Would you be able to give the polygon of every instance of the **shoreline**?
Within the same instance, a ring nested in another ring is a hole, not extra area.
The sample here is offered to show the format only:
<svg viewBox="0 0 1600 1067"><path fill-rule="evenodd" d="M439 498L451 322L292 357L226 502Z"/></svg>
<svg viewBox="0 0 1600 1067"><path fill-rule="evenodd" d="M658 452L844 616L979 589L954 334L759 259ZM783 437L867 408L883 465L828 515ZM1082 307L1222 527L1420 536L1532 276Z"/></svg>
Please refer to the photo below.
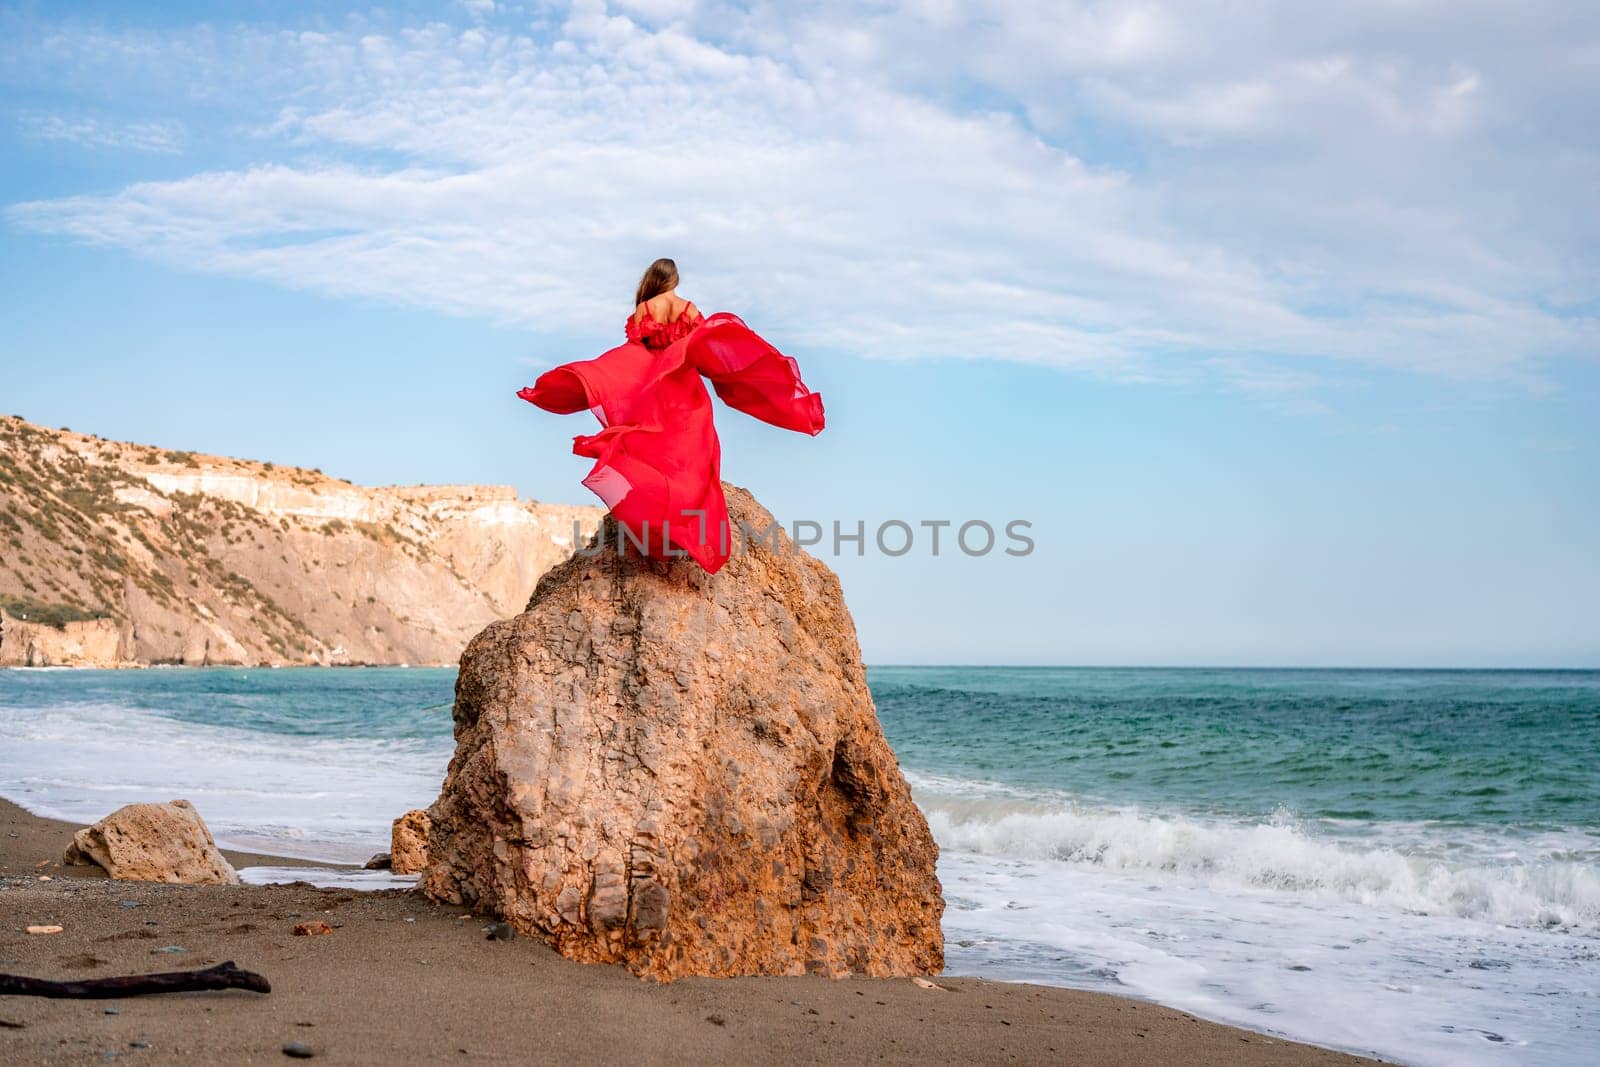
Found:
<svg viewBox="0 0 1600 1067"><path fill-rule="evenodd" d="M10 801L0 800L0 959L6 972L48 978L79 978L209 966L227 959L268 976L275 990L269 995L228 992L85 1001L0 996L0 1058L17 1063L68 1063L118 1053L140 1056L141 1062L232 1061L279 1057L282 1044L297 1040L340 1062L438 1061L563 1063L629 1059L673 1063L820 1062L1086 1062L1226 1064L1351 1064L1378 1061L1207 1021L1151 1002L1063 988L942 976L931 991L907 979L692 978L665 985L640 981L621 968L571 963L537 940L486 941L482 919L403 890L356 891L289 885L202 887L113 882L93 868L65 868L58 861L76 825L33 815ZM224 849L234 866L337 866ZM294 937L291 928L300 919L320 918L336 928L331 936ZM58 935L27 935L25 925L60 923Z"/></svg>
<svg viewBox="0 0 1600 1067"><path fill-rule="evenodd" d="M332 663L282 662L264 662L252 664L234 663L194 663L159 661L123 661L112 663L85 664L81 663L35 665L0 664L0 671L39 672L114 670L201 670L360 669L457 669L457 662L401 662L397 663L341 662Z"/></svg>
<svg viewBox="0 0 1600 1067"><path fill-rule="evenodd" d="M1600 672L1600 666L1383 666L1361 665L1320 666L1290 665L1240 666L1149 664L956 664L934 663L868 663L868 669L900 668L950 670L1089 671L1139 671L1327 673L1420 674L1591 674ZM31 672L104 670L202 670L319 669L458 669L458 660L435 662L329 662L192 663L165 661L126 661L104 664L48 664L44 665L0 664L0 673L8 671Z"/></svg>

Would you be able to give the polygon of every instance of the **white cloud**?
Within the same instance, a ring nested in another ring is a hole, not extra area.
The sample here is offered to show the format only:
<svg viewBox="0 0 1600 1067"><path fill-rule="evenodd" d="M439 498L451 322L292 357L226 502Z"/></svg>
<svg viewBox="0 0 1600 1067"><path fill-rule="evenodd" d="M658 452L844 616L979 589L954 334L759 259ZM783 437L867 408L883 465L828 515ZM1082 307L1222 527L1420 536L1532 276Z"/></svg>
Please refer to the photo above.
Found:
<svg viewBox="0 0 1600 1067"><path fill-rule="evenodd" d="M697 7L697 0L616 0L616 6L629 13L652 23L659 23L686 17L694 13Z"/></svg>
<svg viewBox="0 0 1600 1067"><path fill-rule="evenodd" d="M124 124L109 123L90 117L73 118L52 114L25 116L21 124L29 135L43 140L76 144L91 148L110 148L159 153L179 153L182 149L185 138L183 125L173 122L136 122Z"/></svg>
<svg viewBox="0 0 1600 1067"><path fill-rule="evenodd" d="M1577 211L1600 171L1593 139L1579 140L1557 110L1600 79L1574 59L1575 30L1538 35L1483 14L1476 38L1428 4L1375 4L1293 18L1257 10L1149 3L929 3L898 9L740 12L675 3L578 4L560 15L557 41L490 27L352 25L342 30L55 39L62 63L189 64L208 98L270 103L261 165L12 206L12 221L205 269L574 331L593 331L617 317L644 262L674 254L700 303L738 310L792 342L900 357L935 355L1031 360L1151 379L1217 374L1256 392L1315 390L1323 378L1296 366L1311 358L1464 375L1527 375L1545 356L1596 352L1596 321L1557 312L1596 300L1596 223Z"/></svg>

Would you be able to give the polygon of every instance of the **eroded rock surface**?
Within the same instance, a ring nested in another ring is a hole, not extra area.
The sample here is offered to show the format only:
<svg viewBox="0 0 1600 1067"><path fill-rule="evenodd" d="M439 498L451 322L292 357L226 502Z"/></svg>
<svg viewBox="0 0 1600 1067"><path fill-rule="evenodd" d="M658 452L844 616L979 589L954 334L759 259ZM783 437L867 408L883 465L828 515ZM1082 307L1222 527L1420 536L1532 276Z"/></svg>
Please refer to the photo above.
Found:
<svg viewBox="0 0 1600 1067"><path fill-rule="evenodd" d="M421 810L412 810L393 821L388 865L395 874L413 874L422 872L428 864L428 843L430 828L428 812Z"/></svg>
<svg viewBox="0 0 1600 1067"><path fill-rule="evenodd" d="M192 804L186 800L125 805L93 825L77 832L63 859L68 864L98 864L115 880L196 884L240 884L237 873L217 848L208 828Z"/></svg>
<svg viewBox="0 0 1600 1067"><path fill-rule="evenodd" d="M880 976L937 973L943 962L937 848L877 722L853 626L834 573L778 533L770 539L743 538L739 528L775 529L771 516L743 490L726 486L738 549L717 576L707 575L690 561L652 562L619 552L609 519L595 559L577 555L542 578L525 614L487 627L463 655L454 708L457 748L431 819L426 894L497 916L577 960L622 963L642 976L824 973Z"/></svg>

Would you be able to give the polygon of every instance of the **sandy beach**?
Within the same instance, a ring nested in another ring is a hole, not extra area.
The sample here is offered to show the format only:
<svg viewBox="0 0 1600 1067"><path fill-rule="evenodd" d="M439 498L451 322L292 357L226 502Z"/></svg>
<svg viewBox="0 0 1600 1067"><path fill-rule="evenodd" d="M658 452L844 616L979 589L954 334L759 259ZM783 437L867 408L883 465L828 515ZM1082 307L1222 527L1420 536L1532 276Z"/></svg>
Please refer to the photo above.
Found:
<svg viewBox="0 0 1600 1067"><path fill-rule="evenodd" d="M0 1059L7 1063L80 1063L114 1058L146 1063L284 1061L283 1044L300 1041L327 1062L355 1064L396 1062L919 1063L1324 1064L1374 1062L1216 1024L1152 1004L1086 992L964 978L941 978L935 991L904 980L795 978L689 979L666 985L639 981L620 968L574 964L532 940L487 941L484 921L402 891L366 893L288 886L194 887L113 882L86 868L58 864L74 826L37 817L0 800L0 968L9 973L63 979L205 967L228 959L270 978L272 993L189 993L106 1001L0 997ZM318 918L335 927L331 936L293 936L294 923ZM235 867L298 862L229 851ZM60 935L28 935L25 926L59 923Z"/></svg>

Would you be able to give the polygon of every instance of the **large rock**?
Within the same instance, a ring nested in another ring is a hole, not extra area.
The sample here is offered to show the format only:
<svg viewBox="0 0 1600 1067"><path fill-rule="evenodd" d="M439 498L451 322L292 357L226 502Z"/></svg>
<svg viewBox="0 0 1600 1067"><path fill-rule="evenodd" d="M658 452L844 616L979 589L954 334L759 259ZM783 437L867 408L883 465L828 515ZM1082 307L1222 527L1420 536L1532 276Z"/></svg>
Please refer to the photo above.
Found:
<svg viewBox="0 0 1600 1067"><path fill-rule="evenodd" d="M190 801L178 800L167 803L130 804L119 809L93 825L78 831L63 860L70 864L98 864L114 879L133 881L198 884L240 884L237 873L218 850L210 832Z"/></svg>
<svg viewBox="0 0 1600 1067"><path fill-rule="evenodd" d="M877 722L853 626L834 573L777 532L774 542L739 537L740 522L759 532L776 524L747 492L727 488L736 550L715 577L688 561L658 562L616 552L616 528L607 520L595 558L576 555L541 579L525 614L490 626L473 640L462 659L454 708L456 751L431 815L430 864L420 884L430 897L498 916L580 961L619 962L643 977L819 973L881 976L937 973L944 962L936 847Z"/></svg>

